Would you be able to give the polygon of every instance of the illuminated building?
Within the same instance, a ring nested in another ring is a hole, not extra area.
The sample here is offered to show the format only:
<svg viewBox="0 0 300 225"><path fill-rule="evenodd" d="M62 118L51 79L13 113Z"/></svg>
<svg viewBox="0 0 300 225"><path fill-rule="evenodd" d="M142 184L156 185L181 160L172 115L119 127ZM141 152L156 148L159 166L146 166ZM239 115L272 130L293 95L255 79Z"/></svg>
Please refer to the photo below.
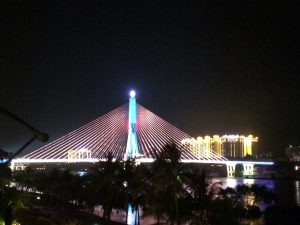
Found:
<svg viewBox="0 0 300 225"><path fill-rule="evenodd" d="M253 137L253 135L243 136L245 135L222 135L224 136L215 135L211 136L207 136L188 139L184 139L181 143L185 145L189 145L193 152L196 157L210 157L210 152L214 152L221 156L228 157L244 157L248 155L253 155L252 142L258 142L258 137Z"/></svg>
<svg viewBox="0 0 300 225"><path fill-rule="evenodd" d="M285 149L285 151L290 161L295 162L300 162L300 145L296 146L293 146L291 145Z"/></svg>
<svg viewBox="0 0 300 225"><path fill-rule="evenodd" d="M91 157L91 151L85 148L82 148L78 150L70 150L67 152L68 156L68 160L70 161L74 160L78 159L76 160L85 159L90 159Z"/></svg>
<svg viewBox="0 0 300 225"><path fill-rule="evenodd" d="M181 144L188 147L192 151L193 155L194 155L199 158L204 157L211 157L211 156L216 154L221 156L221 140L218 135L214 135L212 139L210 136L201 137L197 137L197 139L193 138L189 139L185 139L181 141Z"/></svg>

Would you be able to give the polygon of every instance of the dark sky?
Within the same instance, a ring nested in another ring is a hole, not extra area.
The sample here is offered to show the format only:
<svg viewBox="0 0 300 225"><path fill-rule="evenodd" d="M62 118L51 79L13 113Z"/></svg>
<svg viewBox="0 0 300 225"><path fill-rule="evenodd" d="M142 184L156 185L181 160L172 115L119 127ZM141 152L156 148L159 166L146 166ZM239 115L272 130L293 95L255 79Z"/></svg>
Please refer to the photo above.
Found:
<svg viewBox="0 0 300 225"><path fill-rule="evenodd" d="M45 1L9 0L0 10L0 105L15 113L39 129L48 133L51 141L68 132L127 102L129 89L134 88L137 92L137 101L144 106L192 136L220 134L252 134L260 137L259 148L265 152L283 152L285 145L300 143L300 110L299 39L299 17L296 10L296 1L229 1L174 1L170 2L160 1L66 1L59 0ZM13 152L30 134L15 123L0 114L0 148ZM30 147L28 151L40 144L36 143Z"/></svg>

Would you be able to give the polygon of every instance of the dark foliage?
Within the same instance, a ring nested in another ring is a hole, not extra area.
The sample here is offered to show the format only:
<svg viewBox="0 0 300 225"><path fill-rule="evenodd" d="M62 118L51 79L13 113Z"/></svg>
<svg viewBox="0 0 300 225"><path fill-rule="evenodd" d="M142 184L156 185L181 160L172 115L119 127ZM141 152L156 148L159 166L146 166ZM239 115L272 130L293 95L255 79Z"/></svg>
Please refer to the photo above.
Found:
<svg viewBox="0 0 300 225"><path fill-rule="evenodd" d="M97 163L90 172L83 176L64 170L53 169L47 172L34 170L28 167L23 171L14 172L14 178L20 191L37 191L42 192L41 198L48 207L57 209L60 213L56 218L63 218L63 213L73 209L83 209L91 214L97 205L102 205L104 221L109 221L112 209L128 210L129 205L136 214L139 225L139 209L143 209L143 216L151 215L156 218L157 223L178 224L185 223L207 225L240 225L243 218L256 218L261 216L261 212L257 204L263 201L272 202L274 195L263 186L255 185L248 186L244 185L233 188L223 188L222 183L211 184L205 172L192 165L188 166L180 162L181 151L176 144L170 142L156 158L154 162L150 165L143 164L137 165L133 159L125 161L114 160L111 154L107 155L106 161ZM11 178L11 171L4 167L0 170L1 182L1 206L4 210L4 202L13 199L14 193L6 191L4 196L5 181L8 182ZM11 209L17 208L11 205Z"/></svg>

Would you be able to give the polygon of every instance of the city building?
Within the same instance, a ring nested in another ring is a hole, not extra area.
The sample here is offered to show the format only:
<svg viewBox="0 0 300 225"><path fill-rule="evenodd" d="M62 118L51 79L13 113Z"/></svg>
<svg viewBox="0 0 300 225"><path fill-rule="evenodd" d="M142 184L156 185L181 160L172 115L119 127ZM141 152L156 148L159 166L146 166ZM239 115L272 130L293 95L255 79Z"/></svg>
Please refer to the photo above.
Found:
<svg viewBox="0 0 300 225"><path fill-rule="evenodd" d="M196 157L203 157L201 156L209 157L212 151L221 156L228 157L244 157L248 155L253 155L253 143L258 141L258 137L254 137L253 135L243 136L245 135L224 135L222 136L218 135L207 136L188 139L184 139L181 143L188 146L192 149L193 153Z"/></svg>

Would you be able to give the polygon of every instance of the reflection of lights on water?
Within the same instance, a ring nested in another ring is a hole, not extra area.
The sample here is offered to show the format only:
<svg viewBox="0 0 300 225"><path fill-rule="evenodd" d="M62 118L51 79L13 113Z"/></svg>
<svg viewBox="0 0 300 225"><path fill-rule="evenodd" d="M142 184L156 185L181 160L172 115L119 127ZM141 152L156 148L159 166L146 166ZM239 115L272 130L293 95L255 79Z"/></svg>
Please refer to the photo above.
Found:
<svg viewBox="0 0 300 225"><path fill-rule="evenodd" d="M128 216L127 223L128 225L132 225L136 224L135 219L136 219L135 212L136 214L135 210L134 212L132 207L129 203L128 208Z"/></svg>
<svg viewBox="0 0 300 225"><path fill-rule="evenodd" d="M87 175L85 174L88 172L83 171L78 171L78 175L81 176Z"/></svg>
<svg viewBox="0 0 300 225"><path fill-rule="evenodd" d="M297 206L300 206L300 181L295 181L295 198Z"/></svg>
<svg viewBox="0 0 300 225"><path fill-rule="evenodd" d="M274 191L275 185L274 180L270 179L255 179L237 178L221 178L217 179L212 179L210 183L210 185L212 185L217 182L222 182L224 188L229 187L233 188L237 186L238 185L242 185L244 184L249 185L254 184L263 185L267 187L269 189L273 191ZM300 183L299 184L300 186Z"/></svg>
<svg viewBox="0 0 300 225"><path fill-rule="evenodd" d="M243 180L245 185L251 185L255 183L255 180L253 179L245 179Z"/></svg>
<svg viewBox="0 0 300 225"><path fill-rule="evenodd" d="M237 180L233 178L228 178L227 181L227 187L234 188L235 188L237 184Z"/></svg>
<svg viewBox="0 0 300 225"><path fill-rule="evenodd" d="M255 198L254 194L249 194L245 196L245 203L249 206L253 206L255 201L254 202Z"/></svg>

